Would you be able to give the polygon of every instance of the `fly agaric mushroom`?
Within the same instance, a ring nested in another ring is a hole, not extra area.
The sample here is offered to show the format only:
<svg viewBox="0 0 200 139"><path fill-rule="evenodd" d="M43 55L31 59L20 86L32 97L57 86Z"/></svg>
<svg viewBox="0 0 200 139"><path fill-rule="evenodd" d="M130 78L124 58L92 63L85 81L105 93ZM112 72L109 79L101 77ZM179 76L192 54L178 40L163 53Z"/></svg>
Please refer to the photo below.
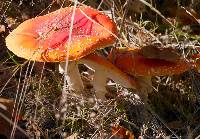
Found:
<svg viewBox="0 0 200 139"><path fill-rule="evenodd" d="M134 76L161 76L178 74L182 73L192 68L192 64L188 61L182 58L177 59L174 61L168 61L163 59L149 58L144 57L140 52L142 50L139 48L129 48L125 47L127 48L116 48L113 50L109 56L110 61L111 61L120 69L126 73L127 73Z"/></svg>
<svg viewBox="0 0 200 139"><path fill-rule="evenodd" d="M112 35L117 33L117 29L116 25L109 17L98 11L94 9L87 7L81 6L76 8L74 17L72 17L72 12L74 7L63 8L43 16L40 16L26 21L21 24L14 30L10 34L6 39L6 44L8 48L15 54L20 57L31 60L43 62L61 62L60 67L66 74L65 67L65 61L70 60L68 67L67 81L69 85L69 89L78 92L83 92L83 84L80 77L77 65L77 61L87 55L93 52L99 48L103 48L115 42L115 37ZM70 27L72 19L74 19L71 37L71 41L69 43ZM92 56L89 57L84 61L95 61L96 59L92 59ZM70 56L67 59L67 50ZM97 65L93 64L92 66ZM99 69L95 69L96 71ZM95 87L96 89L99 87Z"/></svg>
<svg viewBox="0 0 200 139"><path fill-rule="evenodd" d="M151 77L154 76L161 76L179 74L184 72L192 68L193 64L186 60L182 58L177 59L173 61L168 61L163 59L149 58L144 57L141 53L141 48L129 48L125 47L127 48L117 48L113 49L113 50L108 57L110 61L112 61L113 64L124 72L130 75L137 77L142 77L141 84L141 91L145 91L151 92L152 88L150 88L151 86ZM145 92L142 93L142 97L146 97L146 96ZM142 86L146 84L146 86Z"/></svg>

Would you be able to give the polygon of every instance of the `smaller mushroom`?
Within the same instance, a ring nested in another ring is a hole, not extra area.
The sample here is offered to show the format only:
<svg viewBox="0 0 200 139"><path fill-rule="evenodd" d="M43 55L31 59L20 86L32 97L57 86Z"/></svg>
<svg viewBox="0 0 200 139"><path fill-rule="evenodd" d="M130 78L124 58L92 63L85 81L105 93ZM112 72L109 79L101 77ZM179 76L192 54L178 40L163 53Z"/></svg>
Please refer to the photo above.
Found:
<svg viewBox="0 0 200 139"><path fill-rule="evenodd" d="M193 63L192 63L185 59L180 57L173 61L169 61L162 59L148 58L144 57L141 53L141 48L129 48L125 47L127 48L114 48L108 57L111 62L117 67L121 70L129 75L131 75L140 79L142 76L142 80L140 81L141 85L141 90L145 91L142 94L144 98L145 98L147 94L145 93L151 92L152 89L151 84L151 77L154 76L162 76L178 74L182 73L193 68Z"/></svg>
<svg viewBox="0 0 200 139"><path fill-rule="evenodd" d="M111 52L109 56L109 60L113 62L113 64L120 68L124 72L134 76L161 76L178 74L182 73L192 68L192 63L187 60L181 57L180 58L173 61L168 61L163 59L149 58L144 57L140 52L141 49L139 48L129 48L125 47L127 48L116 48Z"/></svg>

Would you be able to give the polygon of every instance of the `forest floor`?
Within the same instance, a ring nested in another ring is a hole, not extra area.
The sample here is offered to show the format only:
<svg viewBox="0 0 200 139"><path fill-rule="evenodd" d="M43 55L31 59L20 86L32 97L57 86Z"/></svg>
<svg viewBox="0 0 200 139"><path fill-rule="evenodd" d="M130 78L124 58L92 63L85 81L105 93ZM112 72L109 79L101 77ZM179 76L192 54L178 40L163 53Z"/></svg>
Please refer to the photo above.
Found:
<svg viewBox="0 0 200 139"><path fill-rule="evenodd" d="M24 132L17 131L15 138L52 138L64 138L68 139L85 138L115 138L119 139L146 138L181 138L196 139L200 138L200 74L197 69L187 71L178 75L168 76L160 76L152 77L152 85L153 91L148 94L148 99L146 103L139 99L133 90L126 89L115 84L108 86L109 94L116 94L108 97L106 101L102 102L93 97L86 99L69 94L66 101L65 107L60 106L64 81L63 76L58 70L58 63L52 63L32 62L16 56L6 48L5 40L6 36L20 24L24 21L37 16L46 14L62 7L70 6L75 3L63 0L1 0L0 5L0 97L15 100L16 108L21 106L20 113L21 117L18 124ZM80 4L84 4L105 12L111 11L117 24L119 31L119 37L131 46L138 46L153 45L156 39L166 46L177 50L180 55L185 58L189 58L200 51L200 8L200 1L197 0L193 3L185 2L184 0L158 1L149 0L150 5L146 4L143 0L108 0L104 1L98 0L79 0ZM88 91L83 93L94 94L90 80L91 76L85 73L85 67L80 65L81 76ZM0 133L3 137L10 136L12 128L9 123L2 126L0 125L0 131L7 127L8 132ZM121 42L117 42L114 46L119 46ZM0 116L0 124L4 119ZM188 10L179 10L183 7ZM109 52L109 49L104 50Z"/></svg>

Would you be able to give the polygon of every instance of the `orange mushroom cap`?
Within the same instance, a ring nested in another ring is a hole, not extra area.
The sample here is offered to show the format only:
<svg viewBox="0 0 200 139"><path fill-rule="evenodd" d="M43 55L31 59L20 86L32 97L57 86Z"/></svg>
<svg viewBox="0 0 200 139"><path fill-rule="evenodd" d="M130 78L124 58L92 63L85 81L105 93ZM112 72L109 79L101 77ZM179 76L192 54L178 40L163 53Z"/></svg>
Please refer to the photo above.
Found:
<svg viewBox="0 0 200 139"><path fill-rule="evenodd" d="M117 29L116 25L109 17L98 11L89 7L79 6L81 7L76 7L71 38L71 42L69 44L69 38L71 21L72 17L73 7L62 8L58 10L48 14L31 19L27 20L21 24L7 36L6 40L6 44L9 50L18 56L26 59L38 61L47 61L56 62L65 61L67 54L67 47L70 47L69 56L69 60L76 60L81 58L99 48L101 48L113 43L115 41L115 37L111 34L117 34Z"/></svg>
<svg viewBox="0 0 200 139"><path fill-rule="evenodd" d="M168 75L179 74L188 70L191 69L192 65L191 63L186 60L182 58L178 59L175 61L168 61L160 59L146 58L140 54L140 49L138 48L117 48L112 51L113 52L109 55L109 59L120 69L126 73L135 76L161 76Z"/></svg>

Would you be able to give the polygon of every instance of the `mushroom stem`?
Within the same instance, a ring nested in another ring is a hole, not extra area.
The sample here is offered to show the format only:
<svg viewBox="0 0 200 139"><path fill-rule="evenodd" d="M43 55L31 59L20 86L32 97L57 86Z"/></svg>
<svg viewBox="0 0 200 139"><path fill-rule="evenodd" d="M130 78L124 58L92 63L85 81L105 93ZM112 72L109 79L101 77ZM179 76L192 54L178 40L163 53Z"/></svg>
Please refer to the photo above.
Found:
<svg viewBox="0 0 200 139"><path fill-rule="evenodd" d="M120 70L114 65L109 61L102 57L97 55L98 54L91 54L85 57L80 60L80 63L84 64L96 71L95 72L94 77L92 83L96 93L97 98L104 99L105 99L105 95L107 92L106 88L107 82L108 79L112 79L114 82L119 84L127 88L132 88L134 89L138 87L138 86L135 80L134 80L125 73Z"/></svg>
<svg viewBox="0 0 200 139"><path fill-rule="evenodd" d="M65 73L65 74L70 90L74 90L76 92L75 93L79 94L84 91L83 83L81 79L80 74L78 69L77 64L84 64L95 71L93 81L92 79L92 84L94 88L96 95L97 98L100 99L105 100L105 95L107 92L106 88L107 82L108 79L112 79L114 82L119 84L127 88L134 88L132 89L138 88L138 86L135 80L134 80L125 73L120 70L109 61L100 56L99 56L96 54L91 54L79 60L78 63L70 61L68 67L67 72L65 72L65 62L61 62L59 66L59 72L61 73Z"/></svg>
<svg viewBox="0 0 200 139"><path fill-rule="evenodd" d="M59 65L59 72L65 74L63 75L67 78L65 78L67 81L69 88L69 90L74 91L78 94L81 94L83 92L84 88L83 83L81 79L77 64L79 64L75 61L70 61L68 64L67 70L65 70L66 62L61 62Z"/></svg>
<svg viewBox="0 0 200 139"><path fill-rule="evenodd" d="M105 95L107 92L106 88L104 87L107 85L107 81L106 74L104 74L101 70L100 68L99 70L97 65L96 67L92 67L95 69L94 77L92 81L92 84L96 94L96 96L98 99L105 100ZM89 65L91 66L90 63Z"/></svg>

